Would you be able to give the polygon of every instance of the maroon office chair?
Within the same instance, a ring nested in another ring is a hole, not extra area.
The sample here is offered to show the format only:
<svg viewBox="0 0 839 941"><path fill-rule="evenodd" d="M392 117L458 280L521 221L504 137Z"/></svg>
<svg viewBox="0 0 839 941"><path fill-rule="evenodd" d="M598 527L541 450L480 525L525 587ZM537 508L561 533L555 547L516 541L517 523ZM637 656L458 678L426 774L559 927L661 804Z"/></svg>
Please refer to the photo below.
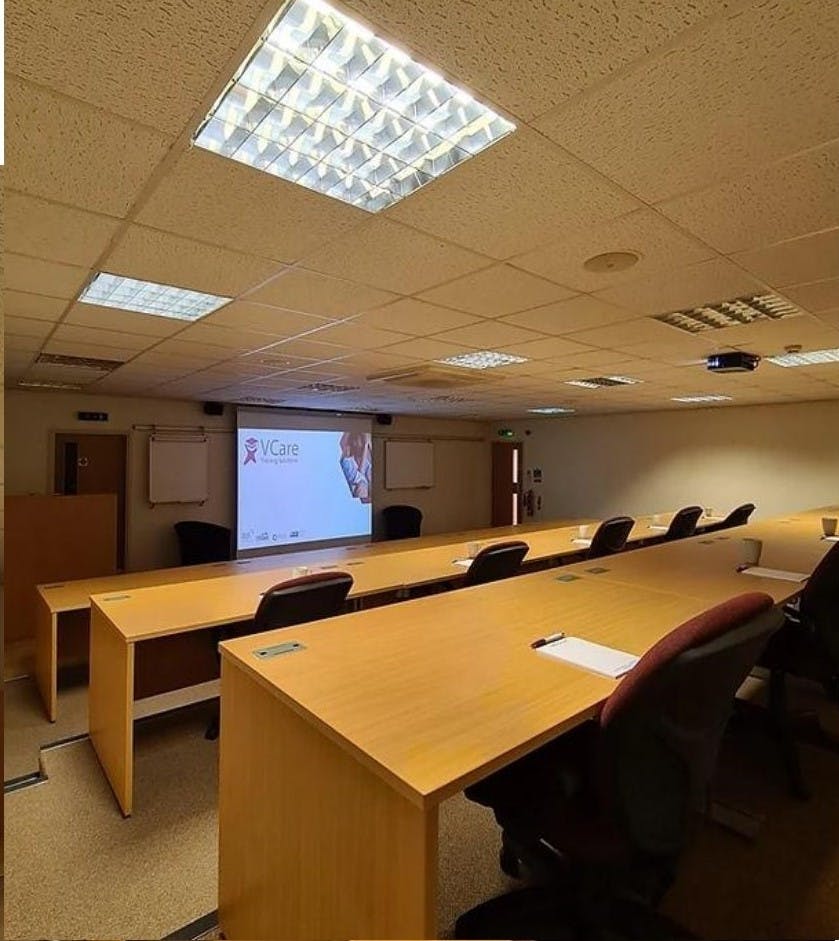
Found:
<svg viewBox="0 0 839 941"><path fill-rule="evenodd" d="M754 511L756 506L752 503L748 503L739 506L732 510L724 520L704 527L702 532L711 533L728 529L736 526L745 525Z"/></svg>
<svg viewBox="0 0 839 941"><path fill-rule="evenodd" d="M344 609L348 594L353 584L352 576L343 572L328 571L311 574L276 584L264 592L254 616L253 622L224 629L215 635L215 643L236 636L243 636L281 628L295 626L340 614ZM217 710L205 733L205 739L214 740L219 736L220 716Z"/></svg>
<svg viewBox="0 0 839 941"><path fill-rule="evenodd" d="M627 540L635 522L630 516L619 516L603 521L596 530L587 553L587 558L594 559L621 552L625 547Z"/></svg>
<svg viewBox="0 0 839 941"><path fill-rule="evenodd" d="M510 541L488 545L476 555L467 571L465 585L478 585L514 576L519 572L523 560L529 549L528 544L522 541Z"/></svg>
<svg viewBox="0 0 839 941"><path fill-rule="evenodd" d="M805 584L797 602L784 608L786 620L782 628L772 639L759 663L770 670L769 689L769 710L786 770L791 793L801 799L809 795L802 775L798 750L799 741L839 753L839 742L824 730L815 714L791 715L788 708L787 677L791 676L810 680L823 686L829 698L839 705L839 542L824 556Z"/></svg>
<svg viewBox="0 0 839 941"><path fill-rule="evenodd" d="M621 681L595 718L466 790L467 798L492 808L502 831L501 865L506 873L517 878L525 868L543 884L539 888L510 893L477 907L457 920L457 938L591 938L635 918L649 928L656 924L655 908L675 877L676 864L686 844L693 811L703 807L721 739L737 690L784 619L766 593L740 594L686 622L655 644ZM620 937L653 937L652 931Z"/></svg>
<svg viewBox="0 0 839 941"><path fill-rule="evenodd" d="M419 508L409 505L396 504L385 507L382 511L382 519L384 526L384 539L389 540L418 537L420 536L423 517L423 512Z"/></svg>
<svg viewBox="0 0 839 941"><path fill-rule="evenodd" d="M188 520L175 523L174 527L179 549L180 565L185 566L233 560L235 554L232 543L232 532L229 528L209 522Z"/></svg>
<svg viewBox="0 0 839 941"><path fill-rule="evenodd" d="M664 536L664 541L670 541L689 537L695 534L698 521L703 512L703 508L699 506L688 506L679 510L673 517Z"/></svg>

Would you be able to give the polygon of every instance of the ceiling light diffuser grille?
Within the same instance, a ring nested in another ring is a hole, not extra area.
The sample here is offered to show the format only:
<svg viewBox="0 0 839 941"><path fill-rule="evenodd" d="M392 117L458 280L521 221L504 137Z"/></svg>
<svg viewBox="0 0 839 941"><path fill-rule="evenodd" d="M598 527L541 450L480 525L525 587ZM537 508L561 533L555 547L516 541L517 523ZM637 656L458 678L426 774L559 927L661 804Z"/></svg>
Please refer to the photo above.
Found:
<svg viewBox="0 0 839 941"><path fill-rule="evenodd" d="M777 320L804 313L799 308L773 293L757 296L743 297L732 300L654 316L653 319L693 334L729 327L748 324L760 320Z"/></svg>
<svg viewBox="0 0 839 941"><path fill-rule="evenodd" d="M606 377L594 377L586 379L567 380L565 384L586 388L593 389L604 387L610 387L639 384L641 380L620 376L610 376Z"/></svg>
<svg viewBox="0 0 839 941"><path fill-rule="evenodd" d="M685 396L672 397L672 401L683 403L711 403L732 400L732 397L726 395L701 394Z"/></svg>
<svg viewBox="0 0 839 941"><path fill-rule="evenodd" d="M291 0L270 24L195 134L195 145L372 212L386 208L513 131L516 126L440 76L321 0Z"/></svg>
<svg viewBox="0 0 839 941"><path fill-rule="evenodd" d="M231 298L111 274L99 271L79 297L80 302L193 322L229 302Z"/></svg>
<svg viewBox="0 0 839 941"><path fill-rule="evenodd" d="M765 358L771 363L785 367L797 367L826 364L839 362L839 349L823 349L806 352L794 352Z"/></svg>
<svg viewBox="0 0 839 941"><path fill-rule="evenodd" d="M461 354L435 361L440 364L480 370L508 365L519 364L527 362L526 358L494 351L476 351L478 352Z"/></svg>

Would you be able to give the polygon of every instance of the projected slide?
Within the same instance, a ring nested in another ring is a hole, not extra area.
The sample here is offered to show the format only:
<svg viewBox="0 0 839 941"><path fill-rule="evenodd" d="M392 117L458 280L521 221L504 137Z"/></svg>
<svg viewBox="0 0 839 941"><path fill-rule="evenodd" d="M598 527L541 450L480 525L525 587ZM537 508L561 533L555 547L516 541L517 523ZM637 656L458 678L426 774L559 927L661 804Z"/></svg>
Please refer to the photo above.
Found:
<svg viewBox="0 0 839 941"><path fill-rule="evenodd" d="M371 533L372 468L371 437L369 433L342 429L330 430L270 429L240 426L238 432L238 549L242 551L367 536Z"/></svg>

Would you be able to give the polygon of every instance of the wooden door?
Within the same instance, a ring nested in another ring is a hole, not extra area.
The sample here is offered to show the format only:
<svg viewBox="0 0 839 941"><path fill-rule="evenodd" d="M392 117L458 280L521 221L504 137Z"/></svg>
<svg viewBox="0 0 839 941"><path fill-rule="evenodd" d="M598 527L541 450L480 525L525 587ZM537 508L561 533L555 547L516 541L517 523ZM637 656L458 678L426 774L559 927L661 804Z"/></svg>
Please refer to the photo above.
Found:
<svg viewBox="0 0 839 941"><path fill-rule="evenodd" d="M117 564L119 569L124 569L125 553L126 452L127 440L125 435L113 434L79 434L63 433L55 435L55 492L63 494L85 494L114 493L117 497Z"/></svg>
<svg viewBox="0 0 839 941"><path fill-rule="evenodd" d="M521 502L522 444L518 442L492 442L492 526L503 526L516 525L521 522Z"/></svg>

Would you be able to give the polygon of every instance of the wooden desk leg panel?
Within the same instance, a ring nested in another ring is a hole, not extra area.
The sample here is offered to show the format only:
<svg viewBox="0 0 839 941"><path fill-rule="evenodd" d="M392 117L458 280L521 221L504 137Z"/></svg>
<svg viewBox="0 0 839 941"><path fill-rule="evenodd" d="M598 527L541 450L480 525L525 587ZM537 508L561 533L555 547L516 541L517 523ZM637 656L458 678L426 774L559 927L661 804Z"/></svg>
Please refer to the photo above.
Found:
<svg viewBox="0 0 839 941"><path fill-rule="evenodd" d="M35 630L35 678L49 721L54 722L57 716L57 663L58 659L57 616L51 612L42 597L38 593Z"/></svg>
<svg viewBox="0 0 839 941"><path fill-rule="evenodd" d="M219 828L219 911L221 928L228 939L311 939L384 938L420 939L436 937L437 849L437 807L423 810L406 799L227 659L222 664Z"/></svg>
<svg viewBox="0 0 839 941"><path fill-rule="evenodd" d="M126 642L107 617L94 605L91 610L90 648L89 726L92 743L124 816L131 816L133 796L133 735L134 645Z"/></svg>

